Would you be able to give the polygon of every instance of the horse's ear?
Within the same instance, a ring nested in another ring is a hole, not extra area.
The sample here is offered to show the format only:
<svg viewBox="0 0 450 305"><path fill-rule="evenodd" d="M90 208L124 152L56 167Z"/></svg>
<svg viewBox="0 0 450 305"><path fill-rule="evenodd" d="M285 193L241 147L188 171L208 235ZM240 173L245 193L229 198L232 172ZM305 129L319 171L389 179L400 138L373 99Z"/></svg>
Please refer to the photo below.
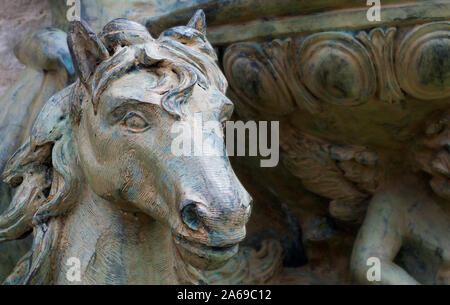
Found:
<svg viewBox="0 0 450 305"><path fill-rule="evenodd" d="M104 45L85 21L78 18L70 22L67 40L68 45L71 55L75 70L80 78L81 82L87 86L88 84L88 80L95 70L96 66L102 61L109 57L109 53Z"/></svg>
<svg viewBox="0 0 450 305"><path fill-rule="evenodd" d="M187 25L187 26L195 29L199 31L204 34L206 34L206 19L204 11L200 9L196 11L196 12L190 20Z"/></svg>

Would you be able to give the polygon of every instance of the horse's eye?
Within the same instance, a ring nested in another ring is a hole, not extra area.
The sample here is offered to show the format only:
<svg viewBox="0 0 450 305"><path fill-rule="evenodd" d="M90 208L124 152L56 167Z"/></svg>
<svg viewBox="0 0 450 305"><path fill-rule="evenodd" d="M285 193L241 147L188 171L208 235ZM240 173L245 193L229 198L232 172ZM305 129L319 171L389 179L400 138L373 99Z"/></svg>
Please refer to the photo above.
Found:
<svg viewBox="0 0 450 305"><path fill-rule="evenodd" d="M127 127L132 130L137 131L141 131L147 128L148 128L149 125L145 119L140 115L134 112L131 112L126 115L123 121L126 127Z"/></svg>

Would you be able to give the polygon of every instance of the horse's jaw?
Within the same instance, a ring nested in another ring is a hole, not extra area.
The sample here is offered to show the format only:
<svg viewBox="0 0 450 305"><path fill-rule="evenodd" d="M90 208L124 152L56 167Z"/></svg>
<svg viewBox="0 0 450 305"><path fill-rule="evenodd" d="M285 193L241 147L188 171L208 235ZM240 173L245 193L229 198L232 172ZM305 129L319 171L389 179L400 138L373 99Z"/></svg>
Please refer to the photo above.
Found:
<svg viewBox="0 0 450 305"><path fill-rule="evenodd" d="M175 234L173 234L173 240L177 254L185 263L202 270L213 270L224 266L233 256L237 254L239 247L238 243L228 247L211 247L190 241L183 237Z"/></svg>

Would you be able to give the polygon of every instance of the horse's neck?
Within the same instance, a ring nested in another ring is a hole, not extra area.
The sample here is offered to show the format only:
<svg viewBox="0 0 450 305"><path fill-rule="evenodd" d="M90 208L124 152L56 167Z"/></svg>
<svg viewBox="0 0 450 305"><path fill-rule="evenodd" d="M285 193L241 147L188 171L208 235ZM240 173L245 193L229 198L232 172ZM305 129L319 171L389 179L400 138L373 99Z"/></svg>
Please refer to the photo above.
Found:
<svg viewBox="0 0 450 305"><path fill-rule="evenodd" d="M61 219L62 228L59 243L60 254L55 258L55 283L67 283L80 284L76 279L76 264L79 259L81 274L81 284L98 283L115 283L126 284L130 283L169 284L177 283L175 268L174 250L172 245L170 231L167 227L140 213L125 212L117 207L96 195L88 188L77 205L68 215Z"/></svg>

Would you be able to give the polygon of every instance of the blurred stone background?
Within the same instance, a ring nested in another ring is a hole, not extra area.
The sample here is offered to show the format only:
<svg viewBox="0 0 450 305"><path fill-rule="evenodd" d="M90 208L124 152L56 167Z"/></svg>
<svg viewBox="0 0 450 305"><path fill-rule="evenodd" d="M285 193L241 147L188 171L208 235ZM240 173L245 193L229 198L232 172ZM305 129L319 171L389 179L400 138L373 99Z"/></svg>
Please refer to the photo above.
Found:
<svg viewBox="0 0 450 305"><path fill-rule="evenodd" d="M14 55L14 47L23 37L27 33L33 29L51 25L51 16L49 2L46 0L2 0L0 7L0 41L2 42L0 45L0 97L4 94L7 88L18 79L20 74L25 68L17 59Z"/></svg>

